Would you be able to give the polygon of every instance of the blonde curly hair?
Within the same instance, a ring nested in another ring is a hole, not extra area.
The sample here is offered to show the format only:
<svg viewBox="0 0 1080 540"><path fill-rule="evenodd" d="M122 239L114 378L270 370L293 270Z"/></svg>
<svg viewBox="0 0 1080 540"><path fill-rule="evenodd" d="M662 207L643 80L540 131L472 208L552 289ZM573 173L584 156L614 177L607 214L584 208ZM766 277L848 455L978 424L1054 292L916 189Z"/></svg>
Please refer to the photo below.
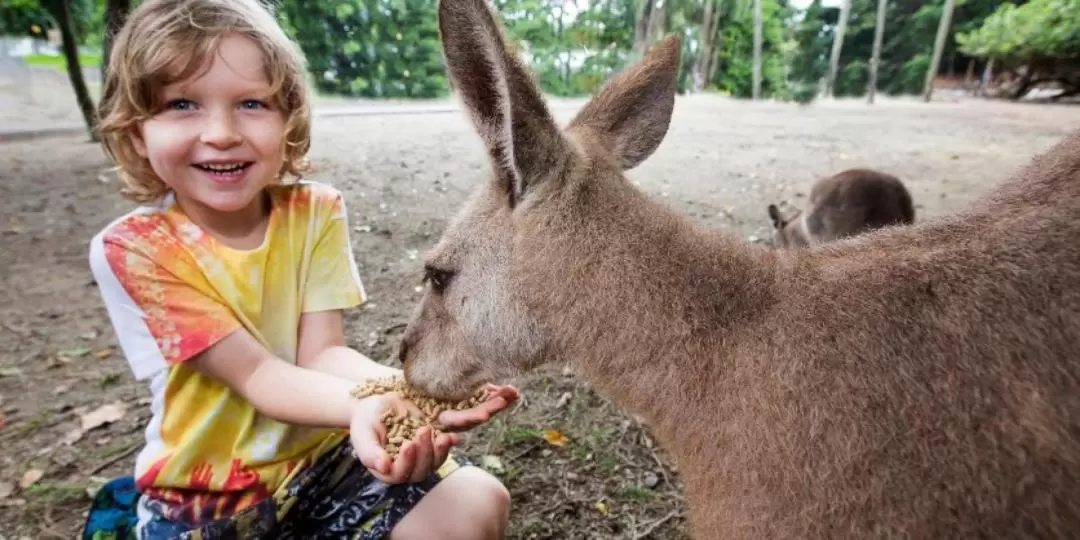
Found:
<svg viewBox="0 0 1080 540"><path fill-rule="evenodd" d="M141 158L136 152L132 140L142 122L153 117L162 105L162 90L166 85L187 79L202 67L227 34L238 33L250 38L261 47L276 106L286 115L285 132L285 159L278 176L283 180L287 174L298 178L310 170L306 155L310 146L311 115L308 90L305 78L305 61L302 51L284 32L269 11L255 0L145 0L133 11L115 38L98 112L98 128L104 150L115 163L124 187L122 191L125 197L137 203L147 203L161 198L170 189L153 171L148 160Z"/></svg>

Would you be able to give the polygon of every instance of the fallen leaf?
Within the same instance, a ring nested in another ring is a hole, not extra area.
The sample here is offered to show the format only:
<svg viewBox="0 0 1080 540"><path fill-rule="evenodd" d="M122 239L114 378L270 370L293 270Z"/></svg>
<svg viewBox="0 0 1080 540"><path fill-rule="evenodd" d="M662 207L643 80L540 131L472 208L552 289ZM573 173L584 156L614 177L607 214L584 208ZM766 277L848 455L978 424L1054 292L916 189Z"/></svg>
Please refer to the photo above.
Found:
<svg viewBox="0 0 1080 540"><path fill-rule="evenodd" d="M492 472L504 472L504 467L499 457L494 455L485 455L480 458L480 463L481 467Z"/></svg>
<svg viewBox="0 0 1080 540"><path fill-rule="evenodd" d="M551 445L561 447L565 445L569 442L568 438L560 432L555 430L545 430L542 435L545 440Z"/></svg>
<svg viewBox="0 0 1080 540"><path fill-rule="evenodd" d="M17 368L0 368L0 377L10 377L21 376L23 373L21 369Z"/></svg>
<svg viewBox="0 0 1080 540"><path fill-rule="evenodd" d="M46 368L53 369L61 367L70 363L72 360L71 358L62 356L50 356L47 360L45 364Z"/></svg>
<svg viewBox="0 0 1080 540"><path fill-rule="evenodd" d="M14 492L15 484L9 481L5 481L0 484L0 500L4 499L11 495Z"/></svg>
<svg viewBox="0 0 1080 540"><path fill-rule="evenodd" d="M601 500L599 500L593 505L599 513L606 516L610 514L609 508L605 502Z"/></svg>
<svg viewBox="0 0 1080 540"><path fill-rule="evenodd" d="M31 469L25 473L19 481L19 485L21 489L25 489L31 486L43 477L44 471L40 469Z"/></svg>
<svg viewBox="0 0 1080 540"><path fill-rule="evenodd" d="M94 353L96 357L103 360L109 358L114 353L115 349L110 347L111 348L106 348L98 351Z"/></svg>
<svg viewBox="0 0 1080 540"><path fill-rule="evenodd" d="M81 430L88 431L119 420L123 418L125 414L125 405L121 402L115 402L117 403L107 404L81 416Z"/></svg>
<svg viewBox="0 0 1080 540"><path fill-rule="evenodd" d="M0 410L0 430L1 430L5 427L6 423L6 416L4 412Z"/></svg>
<svg viewBox="0 0 1080 540"><path fill-rule="evenodd" d="M80 335L81 338L85 340L90 341L94 340L97 336L97 332L95 331L90 331Z"/></svg>
<svg viewBox="0 0 1080 540"><path fill-rule="evenodd" d="M64 350L59 352L58 355L65 358L74 359L82 357L91 352L91 348L75 348Z"/></svg>
<svg viewBox="0 0 1080 540"><path fill-rule="evenodd" d="M83 429L75 428L65 434L62 440L66 445L71 445L81 439L84 433Z"/></svg>

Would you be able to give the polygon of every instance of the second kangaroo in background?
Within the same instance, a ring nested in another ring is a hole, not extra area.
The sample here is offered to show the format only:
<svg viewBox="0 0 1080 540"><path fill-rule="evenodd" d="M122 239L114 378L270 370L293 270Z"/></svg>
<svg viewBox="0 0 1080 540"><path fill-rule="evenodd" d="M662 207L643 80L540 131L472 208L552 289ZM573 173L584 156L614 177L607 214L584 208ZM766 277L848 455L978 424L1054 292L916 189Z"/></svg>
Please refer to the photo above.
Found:
<svg viewBox="0 0 1080 540"><path fill-rule="evenodd" d="M772 244L781 248L806 246L836 240L892 225L914 223L915 213L911 195L901 181L895 176L871 169L858 168L849 169L817 181L812 188L806 207L793 216L785 218L775 204L768 205L768 213L773 225Z"/></svg>

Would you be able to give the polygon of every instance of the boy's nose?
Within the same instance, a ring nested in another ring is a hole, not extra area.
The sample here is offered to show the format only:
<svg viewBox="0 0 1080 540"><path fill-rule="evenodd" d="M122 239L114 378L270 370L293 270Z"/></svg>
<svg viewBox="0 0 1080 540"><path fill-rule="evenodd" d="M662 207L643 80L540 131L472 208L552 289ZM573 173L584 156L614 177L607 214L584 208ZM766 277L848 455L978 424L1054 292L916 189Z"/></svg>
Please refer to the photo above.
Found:
<svg viewBox="0 0 1080 540"><path fill-rule="evenodd" d="M208 125L201 135L201 142L208 145L220 148L226 148L238 145L242 142L242 138L236 129L234 124L230 118L222 118L219 116L210 121Z"/></svg>

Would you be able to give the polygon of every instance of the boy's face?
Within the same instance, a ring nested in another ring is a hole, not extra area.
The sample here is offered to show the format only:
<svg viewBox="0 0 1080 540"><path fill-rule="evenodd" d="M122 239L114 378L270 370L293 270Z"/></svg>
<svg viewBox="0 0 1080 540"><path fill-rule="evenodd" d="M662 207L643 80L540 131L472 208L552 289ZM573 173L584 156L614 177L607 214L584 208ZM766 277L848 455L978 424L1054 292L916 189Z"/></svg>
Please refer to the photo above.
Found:
<svg viewBox="0 0 1080 540"><path fill-rule="evenodd" d="M148 160L156 174L174 191L180 204L193 205L201 212L234 213L258 208L258 196L264 187L276 180L283 163L285 122L284 114L273 106L270 84L265 71L263 54L253 41L242 35L230 35L223 39L216 53L189 79L166 86L163 90L163 108L142 124L133 144L139 155Z"/></svg>

